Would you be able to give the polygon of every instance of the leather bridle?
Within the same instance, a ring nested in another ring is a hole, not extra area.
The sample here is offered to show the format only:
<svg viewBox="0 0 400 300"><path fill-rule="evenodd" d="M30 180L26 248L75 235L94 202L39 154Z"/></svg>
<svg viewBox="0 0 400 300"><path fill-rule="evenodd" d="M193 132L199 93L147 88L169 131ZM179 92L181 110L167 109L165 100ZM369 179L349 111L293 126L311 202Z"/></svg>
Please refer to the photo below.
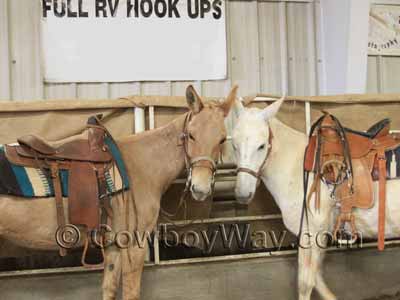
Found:
<svg viewBox="0 0 400 300"><path fill-rule="evenodd" d="M182 226L175 223L171 218L176 216L179 212L182 206L184 206L184 215L183 219L187 221L187 206L186 199L190 192L190 188L192 181L192 173L194 168L206 168L210 170L212 174L211 185L211 196L213 195L215 184L215 176L217 168L217 161L209 156L204 156L190 157L188 149L189 143L190 135L188 131L188 125L190 121L192 116L192 112L188 112L186 116L183 130L180 136L180 142L183 147L185 156L185 164L187 176L185 186L176 209L173 213L168 212L161 208L162 213L164 218L170 223L178 227L182 227L190 225L193 221L187 223ZM199 162L207 162L207 165L198 165ZM219 157L222 155L221 148L219 150Z"/></svg>
<svg viewBox="0 0 400 300"><path fill-rule="evenodd" d="M212 175L212 180L211 184L213 190L215 183L215 175L217 167L217 161L210 156L204 156L190 157L188 148L189 144L190 135L188 131L188 125L190 121L192 116L192 112L189 112L186 116L185 120L184 125L183 131L180 138L182 143L185 155L185 163L187 174L187 178L186 182L185 189L189 189L192 179L192 172L195 167L207 168L211 171ZM198 165L199 162L207 162L207 165Z"/></svg>
<svg viewBox="0 0 400 300"><path fill-rule="evenodd" d="M262 174L262 171L264 167L271 152L272 148L272 144L273 134L270 127L269 125L269 131L268 148L267 153L258 171L255 171L249 168L243 167L238 167L237 169L237 173L244 172L242 173L246 173L254 177L258 180L259 180Z"/></svg>

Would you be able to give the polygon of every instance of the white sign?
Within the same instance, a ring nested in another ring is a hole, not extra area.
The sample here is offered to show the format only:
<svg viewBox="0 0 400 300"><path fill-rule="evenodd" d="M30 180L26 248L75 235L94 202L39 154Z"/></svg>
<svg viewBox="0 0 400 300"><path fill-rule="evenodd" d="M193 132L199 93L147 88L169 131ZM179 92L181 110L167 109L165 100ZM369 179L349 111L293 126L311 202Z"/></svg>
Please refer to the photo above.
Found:
<svg viewBox="0 0 400 300"><path fill-rule="evenodd" d="M400 55L400 7L391 5L375 5L371 7L370 16L369 40L368 47L368 53L378 55Z"/></svg>
<svg viewBox="0 0 400 300"><path fill-rule="evenodd" d="M45 82L109 82L142 81L196 80L210 80L225 79L227 71L225 16L225 1L221 0L42 0L42 32L41 36L44 58Z"/></svg>

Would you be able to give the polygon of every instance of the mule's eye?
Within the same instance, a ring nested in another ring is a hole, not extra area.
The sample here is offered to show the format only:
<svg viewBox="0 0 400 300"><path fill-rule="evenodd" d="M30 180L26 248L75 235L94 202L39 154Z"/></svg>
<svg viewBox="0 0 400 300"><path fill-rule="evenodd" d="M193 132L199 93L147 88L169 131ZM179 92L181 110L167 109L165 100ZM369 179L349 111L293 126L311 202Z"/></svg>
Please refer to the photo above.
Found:
<svg viewBox="0 0 400 300"><path fill-rule="evenodd" d="M258 147L258 151L264 150L266 145L264 144L262 144L262 145Z"/></svg>
<svg viewBox="0 0 400 300"><path fill-rule="evenodd" d="M195 139L191 133L189 133L189 138L193 141L195 141Z"/></svg>
<svg viewBox="0 0 400 300"><path fill-rule="evenodd" d="M225 143L226 139L227 138L223 138L220 142L220 144L221 144Z"/></svg>

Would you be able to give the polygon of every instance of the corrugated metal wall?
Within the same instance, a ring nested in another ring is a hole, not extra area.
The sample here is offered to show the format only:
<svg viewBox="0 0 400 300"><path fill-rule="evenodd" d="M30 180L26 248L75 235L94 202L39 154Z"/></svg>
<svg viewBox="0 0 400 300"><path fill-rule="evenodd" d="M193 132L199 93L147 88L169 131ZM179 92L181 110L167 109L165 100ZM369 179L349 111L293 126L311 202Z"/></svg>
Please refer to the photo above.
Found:
<svg viewBox="0 0 400 300"><path fill-rule="evenodd" d="M400 57L394 56L368 56L368 73L367 92L372 93L400 93Z"/></svg>
<svg viewBox="0 0 400 300"><path fill-rule="evenodd" d="M220 96L225 95L233 83L239 83L241 96L257 92L280 93L285 90L294 95L308 95L317 93L317 70L314 4L312 0L298 0L279 2L271 1L227 1L227 22L229 75L227 80L194 82L204 96ZM132 94L151 95L181 95L189 82L166 82L96 83L46 84L43 80L41 65L40 32L40 0L0 0L0 100L18 100L60 98L106 98Z"/></svg>

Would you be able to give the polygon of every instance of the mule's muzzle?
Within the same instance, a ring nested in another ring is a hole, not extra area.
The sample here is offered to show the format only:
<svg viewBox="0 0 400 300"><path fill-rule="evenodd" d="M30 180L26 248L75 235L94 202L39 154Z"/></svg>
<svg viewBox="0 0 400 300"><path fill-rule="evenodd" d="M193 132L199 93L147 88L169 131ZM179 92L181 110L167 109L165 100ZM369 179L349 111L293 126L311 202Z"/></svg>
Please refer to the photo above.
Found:
<svg viewBox="0 0 400 300"><path fill-rule="evenodd" d="M239 204L246 204L246 205L250 203L252 201L254 194L250 192L251 193L245 194L238 194L236 191L236 199Z"/></svg>
<svg viewBox="0 0 400 300"><path fill-rule="evenodd" d="M255 194L259 180L259 179L246 172L239 172L236 179L235 196L238 203L243 204L249 204L252 200Z"/></svg>
<svg viewBox="0 0 400 300"><path fill-rule="evenodd" d="M211 195L211 190L212 192L211 185L210 183L207 187L207 185L202 185L192 184L190 188L193 198L197 201L204 201L207 197Z"/></svg>

